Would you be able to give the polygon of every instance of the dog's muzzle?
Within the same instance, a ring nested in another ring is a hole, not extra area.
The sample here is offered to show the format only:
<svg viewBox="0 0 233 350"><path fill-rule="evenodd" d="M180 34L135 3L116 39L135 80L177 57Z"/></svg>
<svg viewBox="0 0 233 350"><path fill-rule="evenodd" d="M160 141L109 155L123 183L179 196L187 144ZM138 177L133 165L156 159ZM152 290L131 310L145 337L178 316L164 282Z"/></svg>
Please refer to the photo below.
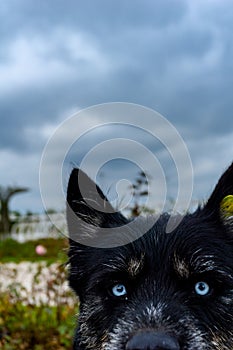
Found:
<svg viewBox="0 0 233 350"><path fill-rule="evenodd" d="M140 331L133 335L129 340L126 345L125 349L128 350L180 350L180 347L178 342L177 339L165 333L146 330L148 331Z"/></svg>

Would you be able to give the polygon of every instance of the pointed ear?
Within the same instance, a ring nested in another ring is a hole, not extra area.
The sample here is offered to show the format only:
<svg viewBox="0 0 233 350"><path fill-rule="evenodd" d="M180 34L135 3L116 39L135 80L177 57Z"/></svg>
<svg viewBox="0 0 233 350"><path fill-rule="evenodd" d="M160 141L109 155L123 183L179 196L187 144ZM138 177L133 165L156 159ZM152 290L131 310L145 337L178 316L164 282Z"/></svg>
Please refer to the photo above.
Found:
<svg viewBox="0 0 233 350"><path fill-rule="evenodd" d="M101 219L102 213L115 212L108 200L100 189L82 170L78 169L73 169L69 179L67 191L67 204L77 215L81 217L83 212L84 216L90 215L94 215L92 219ZM96 215L98 210L100 212ZM87 216L86 218L88 221L89 219Z"/></svg>
<svg viewBox="0 0 233 350"><path fill-rule="evenodd" d="M110 203L99 187L80 169L73 169L68 183L67 194L67 221L70 238L74 241L89 245L88 240L92 238L96 239L99 228L105 228L123 225L127 221L124 217L112 207Z"/></svg>
<svg viewBox="0 0 233 350"><path fill-rule="evenodd" d="M233 162L230 167L225 171L219 180L214 190L206 204L204 210L206 213L215 215L216 218L219 219L225 223L233 223Z"/></svg>

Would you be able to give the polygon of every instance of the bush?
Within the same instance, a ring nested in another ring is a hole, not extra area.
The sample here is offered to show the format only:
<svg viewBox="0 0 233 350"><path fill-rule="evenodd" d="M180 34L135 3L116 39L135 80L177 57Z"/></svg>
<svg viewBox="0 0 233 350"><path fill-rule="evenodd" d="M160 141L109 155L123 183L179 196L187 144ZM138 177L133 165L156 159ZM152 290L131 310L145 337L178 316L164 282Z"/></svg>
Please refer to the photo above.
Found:
<svg viewBox="0 0 233 350"><path fill-rule="evenodd" d="M44 305L37 306L33 305L25 305L20 302L13 303L9 300L9 296L7 294L1 295L0 310L0 348L4 350L16 350L20 349L24 350L61 349L72 349L72 340L75 321L74 318L74 308L68 305L57 306L53 307Z"/></svg>
<svg viewBox="0 0 233 350"><path fill-rule="evenodd" d="M57 265L57 269L52 269L43 292L47 297L46 302L38 298L38 293L40 291L40 283L41 269L45 266L39 264L33 280L34 287L30 299L25 293L25 289L22 285L13 283L8 287L8 291L0 290L0 348L4 350L37 350L48 349L53 350L72 349L72 339L76 321L74 316L78 310L73 294L69 291L60 288L66 279L66 271L64 265Z"/></svg>

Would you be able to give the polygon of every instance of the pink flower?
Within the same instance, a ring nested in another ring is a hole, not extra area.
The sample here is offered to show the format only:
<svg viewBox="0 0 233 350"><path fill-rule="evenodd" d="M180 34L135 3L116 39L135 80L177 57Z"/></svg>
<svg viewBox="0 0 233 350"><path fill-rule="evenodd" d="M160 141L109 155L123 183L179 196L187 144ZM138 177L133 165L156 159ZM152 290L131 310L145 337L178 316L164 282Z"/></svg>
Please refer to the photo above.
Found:
<svg viewBox="0 0 233 350"><path fill-rule="evenodd" d="M41 256L46 254L47 253L47 249L42 245L37 245L35 249L36 254L41 255Z"/></svg>

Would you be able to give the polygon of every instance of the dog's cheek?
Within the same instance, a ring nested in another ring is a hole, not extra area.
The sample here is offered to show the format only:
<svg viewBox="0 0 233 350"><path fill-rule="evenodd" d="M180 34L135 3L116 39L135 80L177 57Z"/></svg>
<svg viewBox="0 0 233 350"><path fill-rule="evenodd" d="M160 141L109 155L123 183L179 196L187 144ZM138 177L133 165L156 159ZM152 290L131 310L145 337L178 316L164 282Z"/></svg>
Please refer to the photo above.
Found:
<svg viewBox="0 0 233 350"><path fill-rule="evenodd" d="M199 320L191 317L187 317L184 321L185 321L182 327L182 320L180 320L180 326L181 332L180 337L185 339L185 349L190 350L197 349L226 350L233 349L233 335L232 330L228 329L218 329L218 331L214 325L214 321L212 325L205 324L204 328L199 324Z"/></svg>
<svg viewBox="0 0 233 350"><path fill-rule="evenodd" d="M220 350L218 349L224 350L228 350L233 348L233 339L232 341L233 336L233 332L226 332L228 333L223 333L213 334L212 338L210 342L211 346L212 346L211 349L213 349Z"/></svg>
<svg viewBox="0 0 233 350"><path fill-rule="evenodd" d="M204 342L209 350L208 344L212 344L211 345L210 349L217 350L226 350L233 349L233 326L232 322L233 308L233 291L229 291L211 302L207 302L201 306L194 312L195 316L195 321L200 331L203 334ZM191 330L192 328L191 322L187 329ZM195 335L193 338L195 343Z"/></svg>
<svg viewBox="0 0 233 350"><path fill-rule="evenodd" d="M81 307L78 321L79 327L78 332L79 342L85 349L98 350L102 349L102 344L107 341L109 332L110 320L113 316L113 309L107 309L105 304L101 297L97 296L89 296L89 294L81 305Z"/></svg>

